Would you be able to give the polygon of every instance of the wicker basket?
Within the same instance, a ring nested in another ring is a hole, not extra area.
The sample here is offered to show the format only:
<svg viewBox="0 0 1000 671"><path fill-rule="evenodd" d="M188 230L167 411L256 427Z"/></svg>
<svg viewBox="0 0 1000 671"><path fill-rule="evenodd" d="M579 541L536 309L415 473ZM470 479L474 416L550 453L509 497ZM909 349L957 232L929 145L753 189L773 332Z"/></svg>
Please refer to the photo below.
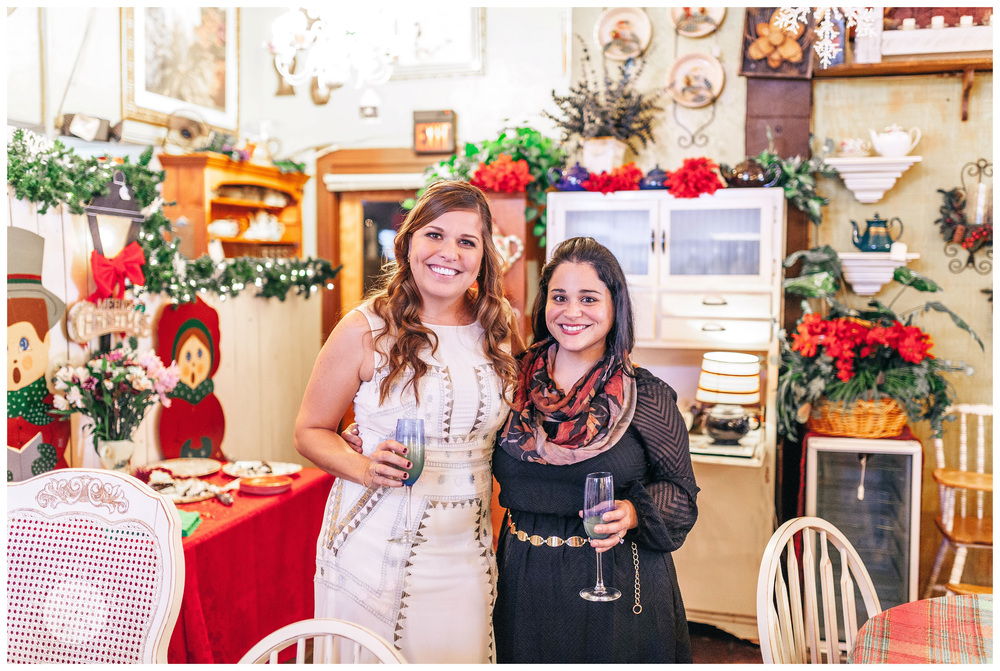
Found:
<svg viewBox="0 0 1000 671"><path fill-rule="evenodd" d="M895 400L888 398L882 398L876 401L858 400L850 407L824 400L817 407L820 416L810 416L807 425L810 431L829 435L862 438L883 438L898 436L906 423L907 415Z"/></svg>

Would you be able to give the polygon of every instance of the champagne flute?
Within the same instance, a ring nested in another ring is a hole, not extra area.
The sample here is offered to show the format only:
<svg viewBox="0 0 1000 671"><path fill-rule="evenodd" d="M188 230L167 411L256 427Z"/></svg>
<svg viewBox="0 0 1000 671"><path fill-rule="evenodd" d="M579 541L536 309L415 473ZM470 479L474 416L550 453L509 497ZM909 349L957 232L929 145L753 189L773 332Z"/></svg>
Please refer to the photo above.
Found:
<svg viewBox="0 0 1000 671"><path fill-rule="evenodd" d="M613 475L609 472L597 472L586 475L584 498L584 527L588 536L593 539L602 539L607 538L609 534L599 534L594 531L595 526L602 523L602 514L615 509ZM612 601L618 599L621 595L620 591L613 588L607 589L603 583L602 568L602 553L596 553L597 562L596 583L594 587L586 588L580 591L580 597L590 601Z"/></svg>
<svg viewBox="0 0 1000 671"><path fill-rule="evenodd" d="M427 539L417 538L411 527L410 515L412 486L421 474L424 464L425 447L424 424L423 419L414 419L402 418L397 421L395 440L407 448L406 458L411 462L411 469L400 469L408 473L408 477L404 481L406 502L405 507L405 527L401 536L390 538L389 542L412 544L422 542Z"/></svg>

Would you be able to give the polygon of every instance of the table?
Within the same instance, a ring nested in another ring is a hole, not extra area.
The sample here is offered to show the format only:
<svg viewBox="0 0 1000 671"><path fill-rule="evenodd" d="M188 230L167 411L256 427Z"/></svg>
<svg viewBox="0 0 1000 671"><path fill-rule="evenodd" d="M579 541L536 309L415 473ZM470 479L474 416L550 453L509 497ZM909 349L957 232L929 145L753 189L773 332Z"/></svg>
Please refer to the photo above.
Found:
<svg viewBox="0 0 1000 671"><path fill-rule="evenodd" d="M993 604L992 595L969 596L949 595L941 597L916 601L891 608L868 620L860 630L852 652L849 656L848 663L993 663L992 647L993 631L992 622Z"/></svg>
<svg viewBox="0 0 1000 671"><path fill-rule="evenodd" d="M332 476L316 468L305 468L293 476L293 487L283 495L255 496L234 491L234 505L228 508L213 498L202 502L178 505L179 510L201 512L203 522L183 543L185 562L185 583L180 613L168 647L168 663L234 663L261 638L284 625L313 617L313 578L315 570L315 549L326 499L333 481ZM215 484L226 484L233 479L220 473L205 479Z"/></svg>

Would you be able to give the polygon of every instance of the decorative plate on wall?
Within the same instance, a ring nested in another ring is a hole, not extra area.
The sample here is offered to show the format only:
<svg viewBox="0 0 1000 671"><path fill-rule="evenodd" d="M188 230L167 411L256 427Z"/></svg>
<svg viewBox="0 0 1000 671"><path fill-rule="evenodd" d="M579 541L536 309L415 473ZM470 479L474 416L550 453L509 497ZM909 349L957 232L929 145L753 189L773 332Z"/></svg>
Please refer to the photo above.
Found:
<svg viewBox="0 0 1000 671"><path fill-rule="evenodd" d="M706 53L690 53L678 59L674 64L669 74L668 93L680 105L691 108L704 107L714 102L721 93L725 79L724 69L718 59Z"/></svg>
<svg viewBox="0 0 1000 671"><path fill-rule="evenodd" d="M694 38L706 36L717 30L721 24L727 10L722 7L672 7L669 16L677 32L685 37Z"/></svg>
<svg viewBox="0 0 1000 671"><path fill-rule="evenodd" d="M602 50L603 55L609 59L622 61L642 54L651 42L652 24L647 14L641 8L611 8L602 13L595 24L595 40Z"/></svg>

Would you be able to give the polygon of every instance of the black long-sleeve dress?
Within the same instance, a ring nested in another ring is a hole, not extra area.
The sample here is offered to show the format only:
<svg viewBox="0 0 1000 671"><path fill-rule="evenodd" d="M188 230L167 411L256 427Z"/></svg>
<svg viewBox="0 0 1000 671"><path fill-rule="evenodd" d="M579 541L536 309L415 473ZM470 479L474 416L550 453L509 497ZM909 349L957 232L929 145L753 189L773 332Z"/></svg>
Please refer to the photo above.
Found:
<svg viewBox="0 0 1000 671"><path fill-rule="evenodd" d="M696 492L685 424L677 408L675 391L646 370L637 369L637 404L632 424L617 444L595 457L569 466L543 465L517 460L498 447L494 453L493 469L501 490L499 500L511 515L503 524L498 543L498 594L493 617L499 663L652 663L691 662L691 652L685 612L670 552L680 547L697 518ZM623 596L614 602L590 602L580 597L579 590L594 585L596 574L595 550L588 545L582 547L534 545L510 533L509 520L529 535L566 537L586 536L580 516L587 473L609 470L614 475L616 499L628 499L636 509L639 525L625 534L625 542L602 554L604 585L619 589ZM635 613L637 587L633 541L638 555L638 585L641 613Z"/></svg>

